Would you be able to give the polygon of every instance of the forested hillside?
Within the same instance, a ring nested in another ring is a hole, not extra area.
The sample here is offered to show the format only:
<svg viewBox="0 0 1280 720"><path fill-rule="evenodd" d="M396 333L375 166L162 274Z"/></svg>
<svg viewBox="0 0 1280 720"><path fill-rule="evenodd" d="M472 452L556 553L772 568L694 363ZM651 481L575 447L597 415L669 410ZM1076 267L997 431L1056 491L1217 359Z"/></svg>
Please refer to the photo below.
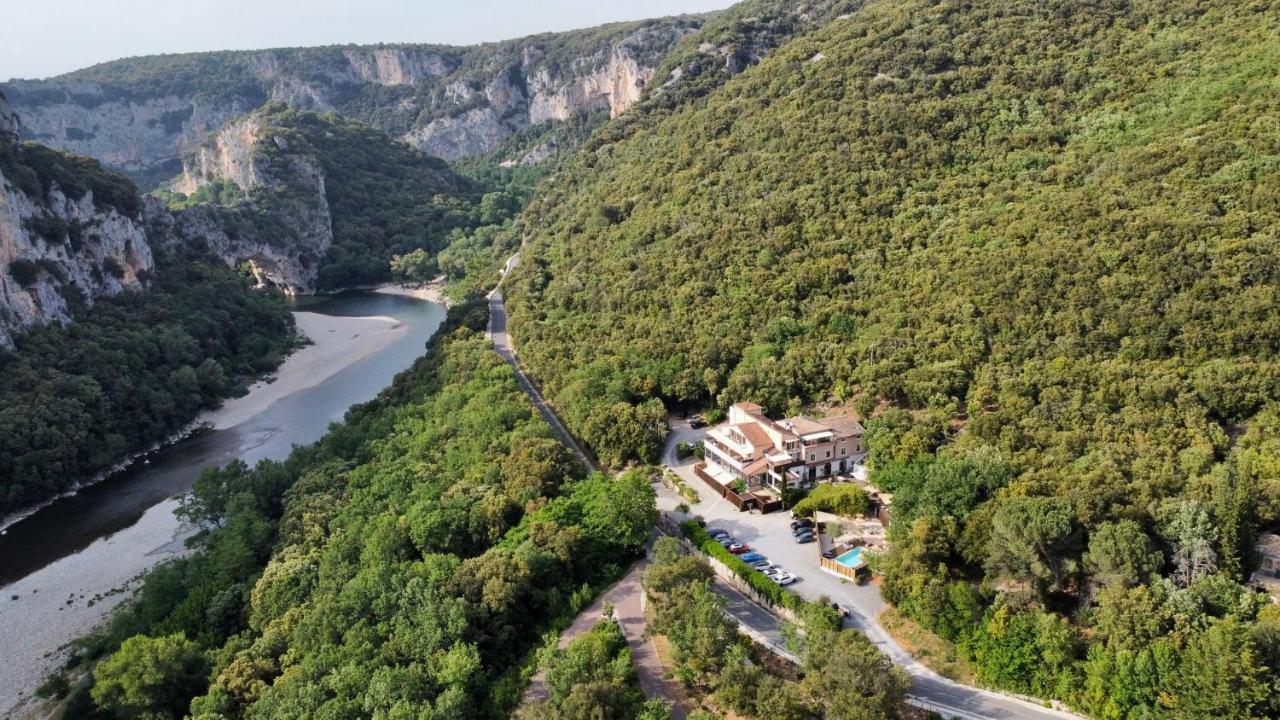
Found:
<svg viewBox="0 0 1280 720"><path fill-rule="evenodd" d="M484 303L456 307L427 354L375 401L355 409L317 445L298 450L284 463L264 462L251 469L238 464L204 473L181 512L209 528L203 552L154 571L134 605L99 639L98 650L115 651L94 669L92 690L80 688L65 711L67 717L183 717L212 718L418 717L483 718L509 715L524 688L520 673L543 632L568 619L640 551L656 518L652 489L644 473L582 478L572 456L553 438L483 334ZM139 678L142 666L155 672Z"/></svg>
<svg viewBox="0 0 1280 720"><path fill-rule="evenodd" d="M90 159L71 156L34 144L15 142L8 132L0 132L0 517L92 479L124 458L170 437L205 409L242 389L246 381L275 367L296 343L292 319L280 296L255 291L252 283L195 247L181 245L164 252L165 239L144 229L143 201L130 181Z"/></svg>
<svg viewBox="0 0 1280 720"><path fill-rule="evenodd" d="M1253 566L1255 533L1280 522L1280 373L1279 133L1277 6L1271 2L908 2L874 2L782 47L716 91L663 113L641 113L618 132L599 132L576 161L552 179L526 213L531 237L507 294L520 355L572 427L608 463L654 458L664 433L664 403L709 406L750 399L779 414L825 399L851 403L871 419L873 480L907 501L895 518L895 553L885 561L886 595L909 615L955 643L986 684L1063 699L1099 718L1273 716L1276 615L1241 584Z"/></svg>
<svg viewBox="0 0 1280 720"><path fill-rule="evenodd" d="M253 290L252 283L212 259L192 256L180 261L163 257L152 290L103 300L73 324L42 327L20 338L14 352L0 351L0 515L44 499L110 468L128 453L144 450L191 422L202 410L243 389L247 381L276 367L295 343L292 318L280 298Z"/></svg>

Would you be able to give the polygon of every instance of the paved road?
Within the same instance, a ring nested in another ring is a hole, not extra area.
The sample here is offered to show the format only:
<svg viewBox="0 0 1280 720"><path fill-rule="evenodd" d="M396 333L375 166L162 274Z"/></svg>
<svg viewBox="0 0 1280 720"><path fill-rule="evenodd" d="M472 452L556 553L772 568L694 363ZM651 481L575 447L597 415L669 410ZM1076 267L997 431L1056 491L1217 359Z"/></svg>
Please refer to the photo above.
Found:
<svg viewBox="0 0 1280 720"><path fill-rule="evenodd" d="M820 570L816 544L797 545L790 534L790 513L757 514L741 512L717 495L692 473L693 460L680 461L674 456L677 442L697 442L706 432L689 428L686 422L672 418L673 429L663 453L663 462L699 492L702 501L691 508L691 513L702 516L708 525L724 529L800 578L788 588L810 601L826 596L849 608L852 614L846 625L864 633L873 644L910 675L912 682L910 696L915 703L950 717L959 717L968 720L1060 720L1077 716L997 693L956 683L928 669L891 638L877 620L885 604L876 585L859 586ZM765 637L779 637L781 622L770 613L761 610L734 615ZM676 521L687 518L676 507L684 500L663 486L657 486L659 509Z"/></svg>
<svg viewBox="0 0 1280 720"><path fill-rule="evenodd" d="M489 314L488 333L496 353L514 369L518 382L545 421L549 424L559 440L576 455L588 472L599 471L599 467L584 449L569 432L545 400L536 386L525 373L521 367L507 331L507 315L501 289L501 282L488 296ZM503 278L515 266L518 254L508 260L503 272Z"/></svg>

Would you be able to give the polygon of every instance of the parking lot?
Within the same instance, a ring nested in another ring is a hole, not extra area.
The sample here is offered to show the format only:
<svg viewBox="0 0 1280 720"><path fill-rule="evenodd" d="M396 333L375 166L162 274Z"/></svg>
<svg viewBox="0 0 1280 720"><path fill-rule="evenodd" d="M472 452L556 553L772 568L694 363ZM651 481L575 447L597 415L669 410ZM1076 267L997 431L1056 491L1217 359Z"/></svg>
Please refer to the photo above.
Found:
<svg viewBox="0 0 1280 720"><path fill-rule="evenodd" d="M859 586L820 569L818 543L796 544L790 528L791 514L786 511L766 514L739 511L692 473L697 459L676 460L674 448L677 442L697 442L705 433L705 429L691 429L685 421L672 418L673 433L662 460L699 494L702 502L691 506L688 514L678 512L677 506L684 501L674 491L658 486L658 506L678 521L701 515L708 528L721 528L799 579L785 588L809 600L815 600L824 595L866 618L876 618L885 606L876 585ZM854 625L863 626L855 617Z"/></svg>

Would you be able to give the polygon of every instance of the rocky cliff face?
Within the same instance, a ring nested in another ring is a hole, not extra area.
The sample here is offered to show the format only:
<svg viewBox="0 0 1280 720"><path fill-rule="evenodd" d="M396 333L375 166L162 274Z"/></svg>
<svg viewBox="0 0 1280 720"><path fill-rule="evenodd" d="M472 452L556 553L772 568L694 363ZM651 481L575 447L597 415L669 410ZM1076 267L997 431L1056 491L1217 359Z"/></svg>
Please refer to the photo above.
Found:
<svg viewBox="0 0 1280 720"><path fill-rule="evenodd" d="M23 117L23 136L63 150L94 157L146 180L173 176L182 157L223 124L273 99L304 110L333 111L373 125L428 153L452 159L493 151L509 136L530 125L606 108L614 116L637 101L662 58L681 38L701 26L702 19L688 17L624 24L465 48L434 46L357 47L273 50L137 58L109 63L44 81L15 81L1 87Z"/></svg>
<svg viewBox="0 0 1280 720"><path fill-rule="evenodd" d="M198 146L196 150L183 159L182 173L172 186L175 191L187 194L194 192L212 179L224 179L234 183L242 190L247 191L261 185L263 181L259 159L255 157L255 149L262 135L262 124L259 116L250 114L229 122L210 137L209 141Z"/></svg>
<svg viewBox="0 0 1280 720"><path fill-rule="evenodd" d="M64 188L56 181L47 183L26 165L16 141L17 121L0 94L0 347L12 348L14 335L31 326L57 320L68 321L75 307L92 305L95 298L142 286L154 263L141 218L126 208L105 206L91 187L77 197L71 188Z"/></svg>
<svg viewBox="0 0 1280 720"><path fill-rule="evenodd" d="M183 172L173 185L174 190L188 195L215 181L233 182L244 195L235 203L196 205L171 213L158 202L147 203L148 222L167 243L202 244L233 267L248 262L259 284L277 286L291 293L313 293L316 267L333 242L333 232L324 174L314 157L290 152L288 140L275 132L261 114L254 113L228 123L183 160ZM268 226L258 221L256 217L266 215L272 219Z"/></svg>

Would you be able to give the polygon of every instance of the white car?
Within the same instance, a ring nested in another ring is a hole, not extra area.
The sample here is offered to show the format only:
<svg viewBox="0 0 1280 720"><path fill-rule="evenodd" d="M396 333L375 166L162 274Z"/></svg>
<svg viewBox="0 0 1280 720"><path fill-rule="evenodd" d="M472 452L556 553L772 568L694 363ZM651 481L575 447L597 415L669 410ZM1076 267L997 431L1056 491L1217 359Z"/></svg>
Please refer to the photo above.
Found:
<svg viewBox="0 0 1280 720"><path fill-rule="evenodd" d="M797 581L798 577L786 572L782 572L769 576L772 581L781 586L787 586Z"/></svg>

